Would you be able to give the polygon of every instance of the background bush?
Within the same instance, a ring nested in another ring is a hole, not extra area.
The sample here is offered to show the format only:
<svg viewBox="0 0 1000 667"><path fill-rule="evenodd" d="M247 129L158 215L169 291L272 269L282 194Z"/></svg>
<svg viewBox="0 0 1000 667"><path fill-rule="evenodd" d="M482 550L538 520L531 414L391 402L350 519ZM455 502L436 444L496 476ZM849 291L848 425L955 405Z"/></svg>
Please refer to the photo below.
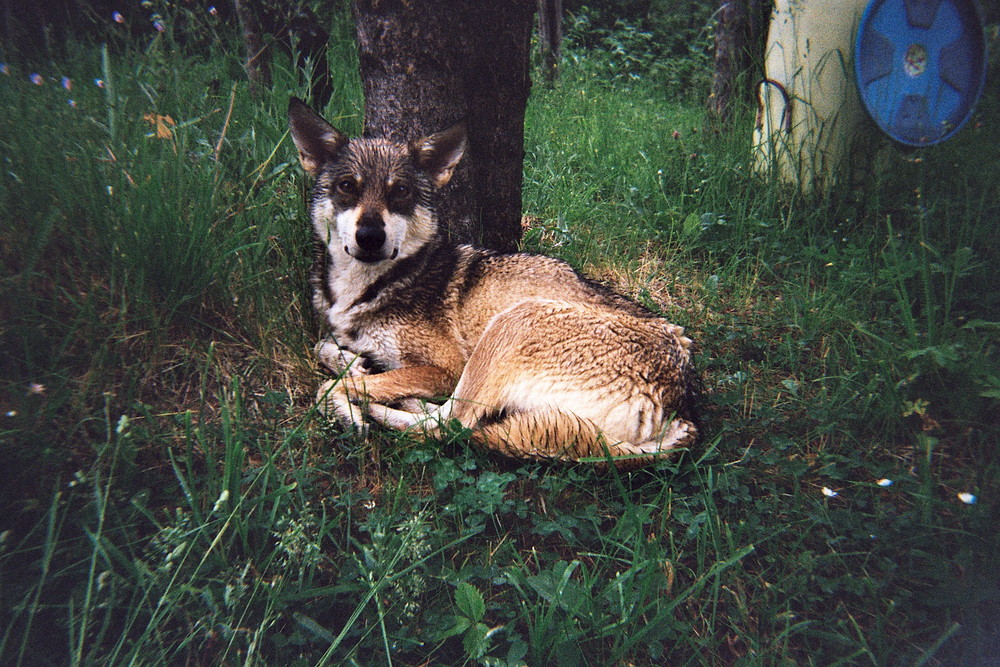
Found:
<svg viewBox="0 0 1000 667"><path fill-rule="evenodd" d="M564 3L567 16L564 26L567 54L581 70L589 72L596 78L621 84L644 79L661 87L666 95L697 103L705 98L711 81L711 68L714 50L714 29L713 14L717 7L710 2L659 1Z"/></svg>

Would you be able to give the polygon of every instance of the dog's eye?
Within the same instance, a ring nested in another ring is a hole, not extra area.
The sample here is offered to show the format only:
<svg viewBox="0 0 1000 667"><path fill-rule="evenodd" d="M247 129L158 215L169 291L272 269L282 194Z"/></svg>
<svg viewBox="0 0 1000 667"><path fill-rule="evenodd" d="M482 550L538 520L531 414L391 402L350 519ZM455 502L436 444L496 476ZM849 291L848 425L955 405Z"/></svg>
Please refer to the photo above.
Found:
<svg viewBox="0 0 1000 667"><path fill-rule="evenodd" d="M409 197L411 193L411 188L405 184L401 183L397 183L391 186L391 193L394 198L399 199L405 199Z"/></svg>
<svg viewBox="0 0 1000 667"><path fill-rule="evenodd" d="M336 187L338 192L343 195L352 196L356 194L357 189L357 185L354 180L345 178L338 182Z"/></svg>

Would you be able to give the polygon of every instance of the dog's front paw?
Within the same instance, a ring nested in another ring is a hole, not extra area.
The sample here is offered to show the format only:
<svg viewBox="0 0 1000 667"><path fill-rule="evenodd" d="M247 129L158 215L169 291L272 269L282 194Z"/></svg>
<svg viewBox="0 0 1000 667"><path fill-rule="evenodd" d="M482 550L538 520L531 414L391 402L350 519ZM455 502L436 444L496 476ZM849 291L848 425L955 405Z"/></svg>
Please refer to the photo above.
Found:
<svg viewBox="0 0 1000 667"><path fill-rule="evenodd" d="M329 380L320 385L317 394L317 408L319 412L329 419L334 419L347 426L352 426L363 435L367 433L368 425L364 418L363 408L351 402L343 383L337 380Z"/></svg>
<svg viewBox="0 0 1000 667"><path fill-rule="evenodd" d="M320 341L315 348L315 353L320 364L332 373L338 376L344 376L355 377L365 375L369 372L364 363L364 358L338 345L332 340L328 338Z"/></svg>
<svg viewBox="0 0 1000 667"><path fill-rule="evenodd" d="M641 453L658 454L673 449L689 446L697 439L697 429L694 424L687 420L678 418L672 421L658 439L638 444L637 448Z"/></svg>

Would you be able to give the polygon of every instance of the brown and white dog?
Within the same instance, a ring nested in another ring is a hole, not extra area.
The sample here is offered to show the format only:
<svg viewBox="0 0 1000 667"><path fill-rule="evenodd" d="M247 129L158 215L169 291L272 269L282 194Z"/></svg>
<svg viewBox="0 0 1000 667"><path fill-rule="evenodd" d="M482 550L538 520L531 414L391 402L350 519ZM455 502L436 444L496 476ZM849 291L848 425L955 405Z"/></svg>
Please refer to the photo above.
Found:
<svg viewBox="0 0 1000 667"><path fill-rule="evenodd" d="M318 397L320 409L362 429L368 421L433 438L450 419L471 430L474 443L509 456L532 459L607 462L629 469L694 442L697 432L693 402L697 378L691 358L691 341L677 327L630 300L584 278L561 260L529 254L502 254L448 242L438 222L433 203L436 190L448 182L467 145L463 126L456 126L408 144L372 137L349 139L295 97L289 103L290 130L304 170L316 178L309 209L318 247L312 283L314 305L331 332L316 348L321 363L338 376L322 384Z"/></svg>

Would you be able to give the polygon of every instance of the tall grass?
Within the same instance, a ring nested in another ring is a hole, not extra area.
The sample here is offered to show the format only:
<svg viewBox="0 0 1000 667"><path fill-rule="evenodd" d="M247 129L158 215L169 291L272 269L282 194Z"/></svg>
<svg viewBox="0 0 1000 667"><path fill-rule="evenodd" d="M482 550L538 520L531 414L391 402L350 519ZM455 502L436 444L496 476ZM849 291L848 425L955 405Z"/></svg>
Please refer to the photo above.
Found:
<svg viewBox="0 0 1000 667"><path fill-rule="evenodd" d="M882 167L864 182L809 200L749 170L749 117L717 132L696 108L666 101L653 84L601 81L569 64L555 89L536 89L528 112L525 175L526 248L561 256L683 324L698 343L706 387L704 443L673 460L627 475L497 460L470 450L462 431L430 444L383 432L357 436L319 420L310 402L317 380L309 350L317 330L308 306L305 186L285 137L284 105L309 79L277 55L274 96L254 102L242 81L231 36L219 31L194 44L169 30L140 44L70 45L73 55L34 85L13 58L0 82L0 142L4 154L0 355L0 446L5 457L0 552L0 653L4 663L509 664L951 663L972 660L995 629L997 531L997 292L991 279L997 251L998 150L982 138L1000 119L995 88L983 102L976 122L945 145L907 156L885 146ZM346 16L340 16L333 50L336 96L325 113L346 130L359 129L360 90Z"/></svg>

